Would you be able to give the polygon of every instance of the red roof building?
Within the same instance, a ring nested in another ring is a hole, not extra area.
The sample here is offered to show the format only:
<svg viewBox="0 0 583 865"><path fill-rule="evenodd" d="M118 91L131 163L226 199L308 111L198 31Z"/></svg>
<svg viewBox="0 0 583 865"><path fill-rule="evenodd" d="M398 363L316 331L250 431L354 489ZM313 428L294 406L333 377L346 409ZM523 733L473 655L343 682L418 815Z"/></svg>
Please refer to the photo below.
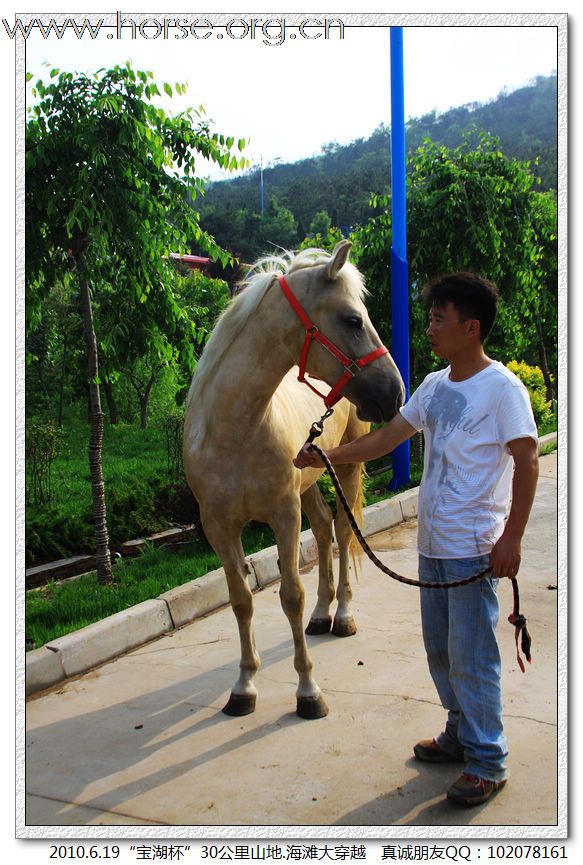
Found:
<svg viewBox="0 0 583 865"><path fill-rule="evenodd" d="M211 260L211 258L194 255L182 255L175 253L170 253L170 259L176 264L181 264L187 267L191 270L204 270L209 265Z"/></svg>

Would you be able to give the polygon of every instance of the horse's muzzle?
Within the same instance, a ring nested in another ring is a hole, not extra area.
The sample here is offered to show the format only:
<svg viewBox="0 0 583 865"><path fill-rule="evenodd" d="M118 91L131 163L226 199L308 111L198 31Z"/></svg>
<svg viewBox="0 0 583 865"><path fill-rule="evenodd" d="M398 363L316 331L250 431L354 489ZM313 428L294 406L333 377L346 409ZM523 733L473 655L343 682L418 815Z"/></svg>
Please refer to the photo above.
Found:
<svg viewBox="0 0 583 865"><path fill-rule="evenodd" d="M357 377L346 386L344 394L356 407L359 419L376 423L389 421L397 414L404 400L404 386L399 374L389 374L383 372L369 377Z"/></svg>
<svg viewBox="0 0 583 865"><path fill-rule="evenodd" d="M356 404L357 414L360 420L378 423L386 422L390 420L397 414L403 399L399 397L392 405L386 402L380 402L375 399L371 399L365 400Z"/></svg>

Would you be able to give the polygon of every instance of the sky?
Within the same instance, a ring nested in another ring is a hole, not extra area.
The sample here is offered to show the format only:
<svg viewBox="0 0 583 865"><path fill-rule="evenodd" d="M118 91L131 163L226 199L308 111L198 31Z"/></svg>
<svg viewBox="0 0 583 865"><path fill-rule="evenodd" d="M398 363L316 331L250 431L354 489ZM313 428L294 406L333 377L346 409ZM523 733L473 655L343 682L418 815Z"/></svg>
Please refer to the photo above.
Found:
<svg viewBox="0 0 583 865"><path fill-rule="evenodd" d="M378 26L375 15L334 14L328 17L348 23L340 39L340 25L330 27L327 39L324 27L298 28L302 20L316 16L229 14L221 20L222 26L206 26L207 16L199 16L198 38L173 23L186 21L184 14L150 14L147 24L135 14L106 17L96 39L67 32L62 39L44 38L36 28L26 42L26 67L37 77L48 77L48 64L63 70L91 72L130 60L135 69L150 69L158 81L188 83L187 95L162 100L165 108L173 112L201 104L219 132L249 139L245 153L252 164L293 161L319 153L323 144L335 140L342 144L370 135L381 123L391 124L389 26ZM504 90L513 90L557 69L557 29L550 26L445 26L439 23L435 26L413 26L404 28L405 113L408 118L473 102L487 102ZM202 173L217 177L221 172L205 168ZM105 13L93 13L94 24Z"/></svg>

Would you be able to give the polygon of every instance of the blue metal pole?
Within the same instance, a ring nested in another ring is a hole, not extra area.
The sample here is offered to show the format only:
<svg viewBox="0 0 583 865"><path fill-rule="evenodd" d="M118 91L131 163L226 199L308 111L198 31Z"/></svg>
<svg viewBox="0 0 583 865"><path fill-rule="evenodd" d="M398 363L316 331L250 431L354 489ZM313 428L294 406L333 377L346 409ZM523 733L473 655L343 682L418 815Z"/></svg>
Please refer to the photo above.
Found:
<svg viewBox="0 0 583 865"><path fill-rule="evenodd" d="M391 110L391 190L392 212L391 276L392 298L392 355L399 369L405 386L407 399L410 392L408 291L408 270L406 240L406 197L404 87L403 44L403 27L390 27ZM389 486L394 490L410 482L410 444L408 440L393 451L393 477Z"/></svg>

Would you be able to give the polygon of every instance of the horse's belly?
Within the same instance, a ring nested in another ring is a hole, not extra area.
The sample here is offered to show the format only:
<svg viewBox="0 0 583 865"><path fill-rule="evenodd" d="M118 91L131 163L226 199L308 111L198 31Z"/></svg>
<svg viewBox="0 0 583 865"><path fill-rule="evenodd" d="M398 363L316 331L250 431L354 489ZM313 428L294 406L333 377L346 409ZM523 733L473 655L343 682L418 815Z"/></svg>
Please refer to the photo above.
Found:
<svg viewBox="0 0 583 865"><path fill-rule="evenodd" d="M251 520L268 522L276 510L299 493L300 483L291 461L279 455L269 454L269 449L249 451L246 445L240 443L239 448L233 450L203 449L185 463L185 471L189 485L203 512L223 513L226 517L242 524Z"/></svg>

